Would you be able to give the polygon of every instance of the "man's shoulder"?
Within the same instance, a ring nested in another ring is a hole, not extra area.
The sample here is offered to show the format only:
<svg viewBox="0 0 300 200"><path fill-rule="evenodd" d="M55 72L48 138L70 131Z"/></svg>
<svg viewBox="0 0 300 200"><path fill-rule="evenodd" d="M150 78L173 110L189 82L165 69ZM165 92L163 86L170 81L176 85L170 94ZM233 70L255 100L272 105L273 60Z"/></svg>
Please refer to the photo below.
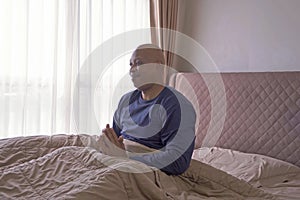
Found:
<svg viewBox="0 0 300 200"><path fill-rule="evenodd" d="M182 95L183 97L183 94L174 88L170 86L166 86L166 89L170 92L171 92L177 96L178 95Z"/></svg>
<svg viewBox="0 0 300 200"><path fill-rule="evenodd" d="M131 99L135 97L138 97L140 95L140 91L136 89L137 90L130 91L126 93L121 97L120 102L124 102L125 101L127 102L128 101L129 103L130 99Z"/></svg>
<svg viewBox="0 0 300 200"><path fill-rule="evenodd" d="M174 88L169 86L165 87L167 88L169 94L167 95L170 96L172 97L170 98L174 98L181 102L182 102L190 104L192 103L180 92Z"/></svg>

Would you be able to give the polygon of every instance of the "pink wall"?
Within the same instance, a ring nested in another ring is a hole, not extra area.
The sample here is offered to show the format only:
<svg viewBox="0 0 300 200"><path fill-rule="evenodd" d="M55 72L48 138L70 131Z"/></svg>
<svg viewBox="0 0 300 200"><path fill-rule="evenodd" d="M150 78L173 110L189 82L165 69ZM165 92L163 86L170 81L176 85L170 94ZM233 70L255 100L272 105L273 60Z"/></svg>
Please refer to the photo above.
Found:
<svg viewBox="0 0 300 200"><path fill-rule="evenodd" d="M180 31L186 34L194 39L206 49L217 65L220 71L286 71L295 70L300 71L300 0L201 0L180 0L180 18L179 27ZM180 69L186 68L183 63L178 63ZM194 52L190 52L194 56L198 55ZM180 40L178 43L180 47Z"/></svg>

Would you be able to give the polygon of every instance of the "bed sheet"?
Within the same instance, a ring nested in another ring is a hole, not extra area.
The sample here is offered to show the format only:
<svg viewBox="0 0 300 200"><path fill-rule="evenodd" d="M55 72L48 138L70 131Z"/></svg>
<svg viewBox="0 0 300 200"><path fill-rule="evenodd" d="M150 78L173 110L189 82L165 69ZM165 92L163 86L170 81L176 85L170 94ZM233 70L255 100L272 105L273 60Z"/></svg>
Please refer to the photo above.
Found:
<svg viewBox="0 0 300 200"><path fill-rule="evenodd" d="M221 170L226 172L231 175L240 179L246 181L255 187L263 190L269 193L275 194L278 198L287 200L288 199L300 199L300 168L292 164L276 159L270 157L257 154L243 153L238 151L227 149L220 148L216 147L206 148L205 147L194 150L193 159L200 161Z"/></svg>

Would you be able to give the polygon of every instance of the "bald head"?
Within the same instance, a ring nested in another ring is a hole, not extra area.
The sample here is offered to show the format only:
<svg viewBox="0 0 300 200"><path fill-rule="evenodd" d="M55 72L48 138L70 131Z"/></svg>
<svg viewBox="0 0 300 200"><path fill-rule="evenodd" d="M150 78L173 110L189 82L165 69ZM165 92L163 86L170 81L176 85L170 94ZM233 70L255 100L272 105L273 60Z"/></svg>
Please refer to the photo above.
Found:
<svg viewBox="0 0 300 200"><path fill-rule="evenodd" d="M145 58L150 61L147 63L154 63L161 64L165 64L165 60L163 51L162 50L162 49L157 46L153 44L143 44L139 46L138 46L134 52L133 51L133 55L137 55L141 56Z"/></svg>
<svg viewBox="0 0 300 200"><path fill-rule="evenodd" d="M134 52L133 53L130 60L130 74L132 78L132 80L135 86L141 90L145 90L153 86L154 85L162 85L163 83L163 79L164 69L163 67L165 63L164 55L162 49L152 44L145 44L138 46Z"/></svg>

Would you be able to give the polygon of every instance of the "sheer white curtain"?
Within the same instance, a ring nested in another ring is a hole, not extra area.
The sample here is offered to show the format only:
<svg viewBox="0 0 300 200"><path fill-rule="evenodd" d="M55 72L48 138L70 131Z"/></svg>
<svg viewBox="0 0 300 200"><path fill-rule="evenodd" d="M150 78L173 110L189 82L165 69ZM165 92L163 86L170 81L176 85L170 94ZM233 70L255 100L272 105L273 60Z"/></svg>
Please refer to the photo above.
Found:
<svg viewBox="0 0 300 200"><path fill-rule="evenodd" d="M0 0L0 7L0 138L41 134L72 133L76 131L73 116L73 95L74 85L80 68L89 54L104 41L123 32L135 29L149 27L149 4L148 0L63 0ZM114 96L112 89L128 71L129 54L113 62L112 67L106 72L105 85L100 86L101 93L109 98L103 98L99 108L101 114L98 120L103 124L111 122L114 106L108 99ZM124 89L131 88L127 84Z"/></svg>

